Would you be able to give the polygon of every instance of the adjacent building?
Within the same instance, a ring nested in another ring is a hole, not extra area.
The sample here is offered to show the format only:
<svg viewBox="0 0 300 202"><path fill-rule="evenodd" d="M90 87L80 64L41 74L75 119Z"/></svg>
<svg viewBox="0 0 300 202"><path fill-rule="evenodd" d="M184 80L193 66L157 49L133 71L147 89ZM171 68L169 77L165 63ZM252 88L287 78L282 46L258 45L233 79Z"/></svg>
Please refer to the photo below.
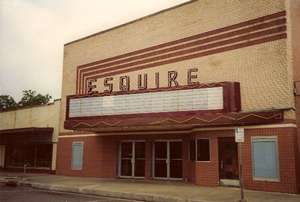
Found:
<svg viewBox="0 0 300 202"><path fill-rule="evenodd" d="M77 176L89 176L105 178L134 178L149 180L178 180L208 186L216 186L221 184L236 183L240 174L238 164L240 156L243 162L243 175L245 187L249 189L295 193L299 193L300 181L299 157L300 63L300 0L199 0L186 3L108 30L65 44L64 49L63 78L59 139L57 153L57 174ZM234 137L236 128L244 128L245 138L239 151Z"/></svg>
<svg viewBox="0 0 300 202"><path fill-rule="evenodd" d="M60 100L53 101L55 102L45 105L29 107L0 112L0 169L8 171L35 172L55 173L56 167L56 151L58 138L59 128Z"/></svg>

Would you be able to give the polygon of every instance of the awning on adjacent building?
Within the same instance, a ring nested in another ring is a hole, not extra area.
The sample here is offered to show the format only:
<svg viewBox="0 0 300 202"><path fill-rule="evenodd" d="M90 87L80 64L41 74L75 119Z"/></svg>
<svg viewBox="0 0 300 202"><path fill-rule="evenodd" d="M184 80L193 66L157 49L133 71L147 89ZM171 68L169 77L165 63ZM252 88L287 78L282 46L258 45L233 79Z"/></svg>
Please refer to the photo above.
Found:
<svg viewBox="0 0 300 202"><path fill-rule="evenodd" d="M0 130L0 144L19 144L38 143L51 143L52 141L53 128L49 127L30 127L28 128L20 128L10 129Z"/></svg>

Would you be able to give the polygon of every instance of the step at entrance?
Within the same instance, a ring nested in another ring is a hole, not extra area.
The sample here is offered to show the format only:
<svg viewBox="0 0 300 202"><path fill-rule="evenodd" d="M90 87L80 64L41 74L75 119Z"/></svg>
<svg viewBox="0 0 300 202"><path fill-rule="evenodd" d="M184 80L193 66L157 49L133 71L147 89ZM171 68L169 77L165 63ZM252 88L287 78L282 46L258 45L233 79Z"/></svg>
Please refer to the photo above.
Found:
<svg viewBox="0 0 300 202"><path fill-rule="evenodd" d="M240 187L239 180L229 179L220 179L220 185L223 186L238 187Z"/></svg>

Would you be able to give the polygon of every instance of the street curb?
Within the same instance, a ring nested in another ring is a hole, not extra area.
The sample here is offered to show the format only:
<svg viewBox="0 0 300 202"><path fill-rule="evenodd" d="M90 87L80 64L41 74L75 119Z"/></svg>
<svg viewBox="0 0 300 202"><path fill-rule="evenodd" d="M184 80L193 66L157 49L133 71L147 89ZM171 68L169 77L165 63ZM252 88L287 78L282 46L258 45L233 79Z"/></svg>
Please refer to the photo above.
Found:
<svg viewBox="0 0 300 202"><path fill-rule="evenodd" d="M159 195L151 194L146 194L123 192L106 191L88 188L73 187L60 185L52 185L40 183L30 182L23 181L18 184L26 186L30 186L33 188L41 189L45 190L63 192L67 192L83 194L92 195L111 198L120 199L133 200L149 202L208 202L210 201L199 200L185 199L177 197L171 197Z"/></svg>

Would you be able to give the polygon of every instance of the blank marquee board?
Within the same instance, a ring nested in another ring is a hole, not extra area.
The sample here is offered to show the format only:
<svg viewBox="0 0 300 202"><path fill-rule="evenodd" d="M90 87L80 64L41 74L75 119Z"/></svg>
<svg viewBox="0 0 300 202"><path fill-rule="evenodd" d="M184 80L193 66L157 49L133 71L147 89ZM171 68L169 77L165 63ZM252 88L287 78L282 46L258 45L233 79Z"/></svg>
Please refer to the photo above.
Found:
<svg viewBox="0 0 300 202"><path fill-rule="evenodd" d="M135 114L146 113L169 112L209 110L218 110L223 109L223 87L213 87L211 88L204 88L181 90L153 92L119 95L102 96L94 97L71 98L69 102L69 118L83 117L98 116L114 115Z"/></svg>

